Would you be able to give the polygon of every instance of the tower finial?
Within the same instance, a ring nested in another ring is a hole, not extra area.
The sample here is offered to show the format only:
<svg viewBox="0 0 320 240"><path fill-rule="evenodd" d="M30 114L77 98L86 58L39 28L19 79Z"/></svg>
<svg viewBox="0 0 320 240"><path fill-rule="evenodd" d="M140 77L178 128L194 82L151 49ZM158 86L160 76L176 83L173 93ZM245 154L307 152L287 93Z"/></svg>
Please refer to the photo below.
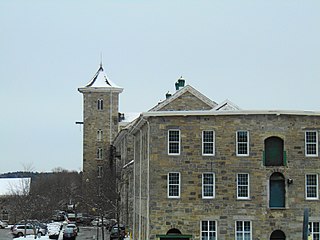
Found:
<svg viewBox="0 0 320 240"><path fill-rule="evenodd" d="M100 68L102 68L102 52L100 52Z"/></svg>

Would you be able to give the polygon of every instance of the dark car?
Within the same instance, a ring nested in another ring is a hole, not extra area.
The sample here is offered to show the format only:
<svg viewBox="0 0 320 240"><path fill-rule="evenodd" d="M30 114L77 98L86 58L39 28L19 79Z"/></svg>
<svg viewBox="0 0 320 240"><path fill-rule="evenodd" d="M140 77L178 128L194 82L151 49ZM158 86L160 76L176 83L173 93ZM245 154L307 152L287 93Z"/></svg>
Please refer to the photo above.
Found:
<svg viewBox="0 0 320 240"><path fill-rule="evenodd" d="M112 227L110 233L110 240L117 239L119 239L119 235L121 240L122 239L124 239L126 234L125 231L125 226L120 224L118 228L118 224L117 224L113 226Z"/></svg>
<svg viewBox="0 0 320 240"><path fill-rule="evenodd" d="M76 231L74 230L76 229L70 228L65 228L63 234L63 240L75 240L77 235Z"/></svg>

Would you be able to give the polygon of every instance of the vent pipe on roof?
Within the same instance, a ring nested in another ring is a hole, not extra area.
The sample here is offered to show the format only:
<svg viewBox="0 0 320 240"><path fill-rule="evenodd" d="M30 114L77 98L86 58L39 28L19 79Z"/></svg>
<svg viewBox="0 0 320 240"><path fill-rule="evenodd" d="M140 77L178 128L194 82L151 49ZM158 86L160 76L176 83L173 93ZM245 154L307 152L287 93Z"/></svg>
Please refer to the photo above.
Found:
<svg viewBox="0 0 320 240"><path fill-rule="evenodd" d="M125 120L125 114L124 113L120 113L119 111L118 116L118 122L121 122Z"/></svg>
<svg viewBox="0 0 320 240"><path fill-rule="evenodd" d="M168 91L165 96L166 96L166 100L167 99L173 95Z"/></svg>

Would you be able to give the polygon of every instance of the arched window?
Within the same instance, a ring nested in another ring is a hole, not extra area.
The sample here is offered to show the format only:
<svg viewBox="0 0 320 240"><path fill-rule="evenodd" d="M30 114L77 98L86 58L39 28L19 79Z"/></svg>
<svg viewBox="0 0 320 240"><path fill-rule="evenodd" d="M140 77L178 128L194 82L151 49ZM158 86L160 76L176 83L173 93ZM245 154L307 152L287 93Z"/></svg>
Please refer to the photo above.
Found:
<svg viewBox="0 0 320 240"><path fill-rule="evenodd" d="M285 206L285 180L284 176L280 173L279 172L275 172L270 176L269 187L270 194L269 195L269 207L272 208L284 208Z"/></svg>
<svg viewBox="0 0 320 240"><path fill-rule="evenodd" d="M97 177L100 178L102 177L102 173L103 169L102 171L102 166L97 166Z"/></svg>
<svg viewBox="0 0 320 240"><path fill-rule="evenodd" d="M103 132L100 128L97 132L97 141L102 141Z"/></svg>
<svg viewBox="0 0 320 240"><path fill-rule="evenodd" d="M285 160L284 147L284 143L282 139L278 137L270 137L264 140L265 149L264 164L266 166L284 166L286 165Z"/></svg>
<svg viewBox="0 0 320 240"><path fill-rule="evenodd" d="M183 240L190 240L192 237L192 235L183 235L179 229L173 228L169 230L168 230L166 234L164 235L157 235L155 236L161 240L178 240L176 239ZM205 239L210 239L208 238L207 238Z"/></svg>
<svg viewBox="0 0 320 240"><path fill-rule="evenodd" d="M167 231L167 235L181 235L181 231L179 229L173 228Z"/></svg>
<svg viewBox="0 0 320 240"><path fill-rule="evenodd" d="M97 151L97 159L101 160L102 158L102 152L103 152L102 148L98 148Z"/></svg>
<svg viewBox="0 0 320 240"><path fill-rule="evenodd" d="M284 235L283 231L279 230L274 230L276 231L273 231L270 237L270 240L285 240L286 238L285 233Z"/></svg>
<svg viewBox="0 0 320 240"><path fill-rule="evenodd" d="M97 109L99 110L103 110L103 99L98 99L97 102Z"/></svg>

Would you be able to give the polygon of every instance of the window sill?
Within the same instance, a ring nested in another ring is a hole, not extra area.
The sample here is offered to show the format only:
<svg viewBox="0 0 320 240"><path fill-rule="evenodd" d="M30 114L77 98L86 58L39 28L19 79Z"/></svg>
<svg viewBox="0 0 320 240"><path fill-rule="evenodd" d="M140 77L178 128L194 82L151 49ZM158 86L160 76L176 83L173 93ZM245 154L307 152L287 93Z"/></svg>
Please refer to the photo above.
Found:
<svg viewBox="0 0 320 240"><path fill-rule="evenodd" d="M269 207L270 210L287 210L287 208L285 207Z"/></svg>
<svg viewBox="0 0 320 240"><path fill-rule="evenodd" d="M237 201L251 201L253 199L249 198L237 198Z"/></svg>

